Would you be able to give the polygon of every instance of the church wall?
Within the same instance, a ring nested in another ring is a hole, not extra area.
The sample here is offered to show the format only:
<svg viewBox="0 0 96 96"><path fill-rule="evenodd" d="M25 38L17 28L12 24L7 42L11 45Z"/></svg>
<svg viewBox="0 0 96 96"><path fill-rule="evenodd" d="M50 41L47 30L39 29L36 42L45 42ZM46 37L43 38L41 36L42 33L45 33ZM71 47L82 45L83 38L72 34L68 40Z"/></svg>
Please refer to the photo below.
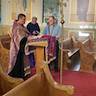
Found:
<svg viewBox="0 0 96 96"><path fill-rule="evenodd" d="M38 20L38 21L41 25L42 21L42 15L43 9L42 11L43 7L43 0L26 0L25 1L27 1L27 5L26 5L27 7L25 11L24 10L22 2L24 1L24 0L1 0L1 14L2 18L1 20L1 24L9 25L13 22L11 21L15 19L17 14L21 12L21 13L25 13L26 14L28 18L27 21L30 21L32 16L37 16ZM65 25L71 23L73 24L71 21L72 18L70 16L73 14L75 18L76 11L74 10L78 10L76 8L77 5L75 4L77 0L64 0L64 18L66 22L65 21ZM95 5L93 9L95 9L91 11L89 10L93 8L88 9L88 15L90 11L92 15L94 13L95 16L96 12L96 7ZM71 6L71 2L72 2L74 1L75 6L72 10L72 7L69 6ZM91 3L93 3L94 6L94 3L92 2L95 2L96 4L96 1L94 0L89 0L90 2L91 5L92 5ZM82 23L76 22L77 25L77 23L80 24ZM91 6L88 7L93 7Z"/></svg>
<svg viewBox="0 0 96 96"><path fill-rule="evenodd" d="M28 7L24 10L22 2L24 1L22 0L1 0L1 18L2 16L1 21L1 25L12 25L13 20L16 19L16 18L19 13L23 13L27 15L27 21L29 21L31 19L32 15L32 0L26 0L27 2L26 6Z"/></svg>
<svg viewBox="0 0 96 96"><path fill-rule="evenodd" d="M41 25L42 21L42 11L43 5L42 7L43 0L32 0L32 10L33 8L32 12L32 16L37 16L39 24Z"/></svg>
<svg viewBox="0 0 96 96"><path fill-rule="evenodd" d="M1 0L1 18L2 16L1 21L1 25L4 25L11 26L14 19L16 18L17 14L22 12L23 13L27 15L27 24L30 20L31 21L32 16L36 16L38 19L38 23L40 24L41 28L42 29L45 25L46 24L42 24L42 20L43 4L43 0L26 0L27 2L27 7L24 11L24 7L22 3L24 0ZM79 22L75 22L74 24L74 22L70 22L71 9L70 5L72 1L74 1L75 3L73 4L77 3L75 2L76 0L64 0L64 7L63 5L64 9L64 18L65 22L64 26L68 28L79 28L83 26L83 27L92 28L94 27L94 22L90 23L92 24L84 22L83 23ZM94 16L95 14L94 19L96 16L96 4L95 5L94 9L95 11ZM96 2L95 0L89 0L91 2L90 4L95 1L95 4ZM88 12L90 11L91 13L90 9ZM74 9L73 12L74 14ZM75 9L76 11L76 8ZM60 18L59 19L60 21ZM96 19L95 20L96 22Z"/></svg>
<svg viewBox="0 0 96 96"><path fill-rule="evenodd" d="M0 35L3 35L9 32L11 32L11 27L13 23L13 21L18 17L16 16L20 13L23 13L27 15L27 21L31 21L30 20L32 16L32 0L26 0L27 2L25 10L24 8L23 1L25 0L1 0L1 15L0 30Z"/></svg>
<svg viewBox="0 0 96 96"><path fill-rule="evenodd" d="M4 25L9 25L11 22L11 11L12 9L10 5L11 5L11 0L1 0L1 24Z"/></svg>
<svg viewBox="0 0 96 96"><path fill-rule="evenodd" d="M27 2L27 7L25 11L23 10L22 1L23 0L1 0L1 18L2 16L1 20L1 24L4 25L11 25L13 21L19 13L23 13L27 15L27 22L31 20L32 16L37 16L39 24L40 23L42 23L42 0L26 0Z"/></svg>

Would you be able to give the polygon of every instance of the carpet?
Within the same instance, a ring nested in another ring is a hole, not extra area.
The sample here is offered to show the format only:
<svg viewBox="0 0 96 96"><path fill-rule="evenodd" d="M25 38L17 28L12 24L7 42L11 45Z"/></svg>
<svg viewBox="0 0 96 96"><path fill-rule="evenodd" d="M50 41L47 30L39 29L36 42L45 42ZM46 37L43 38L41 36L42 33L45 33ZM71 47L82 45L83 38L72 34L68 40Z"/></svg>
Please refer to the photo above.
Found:
<svg viewBox="0 0 96 96"><path fill-rule="evenodd" d="M96 82L95 84L96 80L96 73L88 73L84 72L70 71L63 71L63 84L68 85L73 85L75 88L75 92L73 96L96 96ZM55 73L57 72L52 71L52 75L54 79L58 82L60 81L60 76L59 72Z"/></svg>
<svg viewBox="0 0 96 96"><path fill-rule="evenodd" d="M74 96L96 96L96 82L95 84L96 80L96 73L91 73L76 71L63 71L63 78L62 76L63 80L63 84L66 85L73 85L75 89L75 91L73 95ZM59 72L55 72L53 71L55 70L51 71L52 75L56 82L57 81L59 84L60 82L60 73ZM36 73L36 69L34 68L32 68L31 72L32 72L31 76L35 74Z"/></svg>

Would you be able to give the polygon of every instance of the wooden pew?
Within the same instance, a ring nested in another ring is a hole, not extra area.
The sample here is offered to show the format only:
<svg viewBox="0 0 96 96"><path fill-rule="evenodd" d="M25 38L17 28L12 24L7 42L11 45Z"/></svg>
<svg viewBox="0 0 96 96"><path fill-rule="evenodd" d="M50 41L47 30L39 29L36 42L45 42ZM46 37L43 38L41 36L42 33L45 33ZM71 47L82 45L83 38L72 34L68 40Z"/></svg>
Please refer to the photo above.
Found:
<svg viewBox="0 0 96 96"><path fill-rule="evenodd" d="M19 84L23 82L23 80L21 79L13 78L9 76L5 73L3 72L2 67L0 64L0 96L1 96L13 88Z"/></svg>
<svg viewBox="0 0 96 96"><path fill-rule="evenodd" d="M10 43L11 39L9 35L3 35L5 36L0 36L0 62L2 66L3 71L6 72L8 71L9 61L9 55Z"/></svg>
<svg viewBox="0 0 96 96"><path fill-rule="evenodd" d="M84 40L76 39L75 36L71 36L71 37L73 41L73 45L75 48L79 48L80 50L80 71L93 72L93 70L94 68L92 67L96 66L96 46L94 46L95 44L93 40L92 41L91 37L88 37L85 39Z"/></svg>
<svg viewBox="0 0 96 96"><path fill-rule="evenodd" d="M78 48L75 46L73 45L76 45L73 40L72 38L68 38L68 39L63 41L63 61L64 67L62 68L67 69L72 69L75 65L80 63L80 59L79 48Z"/></svg>
<svg viewBox="0 0 96 96"><path fill-rule="evenodd" d="M93 72L93 67L96 63L96 58L94 57L96 57L95 53L96 55L96 50L95 52L96 49L94 48L94 44L93 40L89 37L83 41L77 40L76 41L75 37L71 38L74 39L74 43L77 48L80 48L80 63L81 61L80 66L80 71Z"/></svg>
<svg viewBox="0 0 96 96"><path fill-rule="evenodd" d="M72 95L74 92L74 87L70 85L61 85L54 81L54 79L52 77L47 64L43 64L42 68L40 69L42 70L37 73L32 77L27 80L23 83L13 89L7 93L2 96L72 96Z"/></svg>
<svg viewBox="0 0 96 96"><path fill-rule="evenodd" d="M9 50L3 47L1 41L0 42L0 63L2 67L3 71L7 73L9 65Z"/></svg>
<svg viewBox="0 0 96 96"><path fill-rule="evenodd" d="M82 71L93 72L93 67L95 63L96 65L96 57L95 59L96 55L95 49L93 49L90 43L91 43L89 38L88 40L87 38L87 40L83 42L78 41L78 45L80 45L78 47L80 48L80 52L81 64L80 70Z"/></svg>
<svg viewBox="0 0 96 96"><path fill-rule="evenodd" d="M7 75L9 64L9 56L10 42L11 39L9 35L3 35L5 36L0 36L0 96L1 96L13 88L19 84L23 82L23 79L21 79L13 78Z"/></svg>
<svg viewBox="0 0 96 96"><path fill-rule="evenodd" d="M2 46L6 49L10 50L10 46L11 38L9 34L5 34L7 35L0 36L0 40L2 44Z"/></svg>

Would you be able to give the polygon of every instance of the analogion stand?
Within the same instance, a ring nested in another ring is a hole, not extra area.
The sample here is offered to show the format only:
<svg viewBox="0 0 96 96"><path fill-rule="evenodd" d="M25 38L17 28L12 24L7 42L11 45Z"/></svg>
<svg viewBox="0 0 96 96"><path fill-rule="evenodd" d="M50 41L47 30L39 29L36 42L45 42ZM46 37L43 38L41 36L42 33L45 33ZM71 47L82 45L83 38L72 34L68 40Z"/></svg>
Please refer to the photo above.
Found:
<svg viewBox="0 0 96 96"><path fill-rule="evenodd" d="M26 47L27 46L28 47L35 46L36 47L35 51L35 55L36 65L35 64L36 69L36 73L39 72L40 72L41 68L44 63L44 60L47 61L48 61L48 56L47 58L48 54L47 56L47 50L48 44L47 40L43 40L45 41L36 41L27 43ZM46 58L44 57L46 56ZM44 53L44 51L45 51L45 52ZM45 56L44 55L45 53ZM46 59L44 59L44 58L45 58Z"/></svg>

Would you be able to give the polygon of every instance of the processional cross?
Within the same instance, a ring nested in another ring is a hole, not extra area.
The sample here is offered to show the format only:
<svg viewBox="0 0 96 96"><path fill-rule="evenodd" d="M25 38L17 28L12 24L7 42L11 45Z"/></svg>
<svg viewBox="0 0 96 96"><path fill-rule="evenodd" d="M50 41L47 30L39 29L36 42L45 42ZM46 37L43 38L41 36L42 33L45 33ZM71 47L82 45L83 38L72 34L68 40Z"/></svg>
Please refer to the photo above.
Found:
<svg viewBox="0 0 96 96"><path fill-rule="evenodd" d="M62 28L61 33L60 39L61 45L61 49L60 47L61 51L61 59L60 72L60 82L62 85L62 77L63 73L62 75L63 67L63 37L64 39L63 34L63 30L64 32L63 27L65 21L64 20L64 4L66 3L62 2L65 0L60 0L59 4L60 8L61 21Z"/></svg>

